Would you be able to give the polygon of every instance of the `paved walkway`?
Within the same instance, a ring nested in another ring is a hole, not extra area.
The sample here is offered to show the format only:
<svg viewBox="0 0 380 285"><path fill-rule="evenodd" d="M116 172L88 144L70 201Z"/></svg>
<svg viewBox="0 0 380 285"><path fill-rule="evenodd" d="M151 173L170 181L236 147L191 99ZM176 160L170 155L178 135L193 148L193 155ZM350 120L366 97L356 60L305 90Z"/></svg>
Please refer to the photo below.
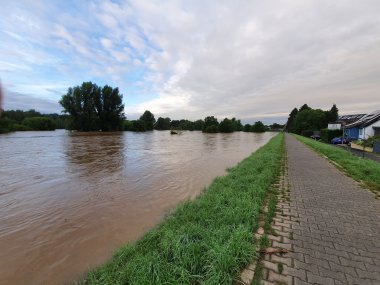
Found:
<svg viewBox="0 0 380 285"><path fill-rule="evenodd" d="M321 284L325 285L352 284L362 284L380 285L380 201L375 199L373 194L362 188L353 180L343 174L330 163L290 135L286 135L286 139L289 191L279 195L278 212L272 227L276 231L276 236L270 236L272 247L280 247L288 249L290 253L267 255L263 263L265 272L263 284Z"/></svg>

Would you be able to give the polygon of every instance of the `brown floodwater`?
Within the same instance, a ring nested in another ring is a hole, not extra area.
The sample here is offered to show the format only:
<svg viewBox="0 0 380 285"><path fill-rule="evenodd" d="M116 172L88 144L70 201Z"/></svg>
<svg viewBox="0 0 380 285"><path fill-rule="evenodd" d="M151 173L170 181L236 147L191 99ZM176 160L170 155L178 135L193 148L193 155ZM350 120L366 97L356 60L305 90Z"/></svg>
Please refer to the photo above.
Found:
<svg viewBox="0 0 380 285"><path fill-rule="evenodd" d="M89 269L104 262L112 256L112 252L124 243L134 241L160 221L166 213L181 201L194 198L218 176L226 173L226 168L233 166L268 141L274 134L270 133L258 134L240 132L229 134L204 134L200 132L184 132L179 135L172 135L167 131L156 131L144 133L82 134L60 130L53 132L17 132L0 136L0 284L66 284L82 278Z"/></svg>

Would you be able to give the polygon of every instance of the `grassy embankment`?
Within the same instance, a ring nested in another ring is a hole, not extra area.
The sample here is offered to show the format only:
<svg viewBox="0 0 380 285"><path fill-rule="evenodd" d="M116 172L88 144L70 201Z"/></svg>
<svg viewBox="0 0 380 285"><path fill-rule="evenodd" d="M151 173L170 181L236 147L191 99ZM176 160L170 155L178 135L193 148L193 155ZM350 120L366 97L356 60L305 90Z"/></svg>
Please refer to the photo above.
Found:
<svg viewBox="0 0 380 285"><path fill-rule="evenodd" d="M294 135L297 139L304 143L319 153L325 156L334 162L350 176L356 180L360 181L368 188L374 192L379 196L380 194L380 164L377 162L368 159L364 159L352 154L351 153L337 147L313 140L302 136Z"/></svg>
<svg viewBox="0 0 380 285"><path fill-rule="evenodd" d="M268 190L279 176L283 151L283 135L280 134L250 156L231 169L226 176L216 178L210 187L203 192L196 200L183 203L156 228L150 231L133 245L127 245L120 249L108 263L90 272L86 279L86 284L230 284L240 277L240 270L258 255L253 245L254 234L258 227L258 218Z"/></svg>

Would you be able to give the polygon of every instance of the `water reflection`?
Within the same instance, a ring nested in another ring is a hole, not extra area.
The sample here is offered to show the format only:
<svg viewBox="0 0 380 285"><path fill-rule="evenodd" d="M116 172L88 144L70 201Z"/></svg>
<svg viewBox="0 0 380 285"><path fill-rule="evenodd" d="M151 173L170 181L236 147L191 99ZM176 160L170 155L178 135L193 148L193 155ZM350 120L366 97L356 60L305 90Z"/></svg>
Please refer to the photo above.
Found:
<svg viewBox="0 0 380 285"><path fill-rule="evenodd" d="M78 171L83 173L83 176L87 176L102 172L107 173L112 173L123 168L124 164L124 140L123 133L99 134L83 134L72 133L67 136L65 143L65 155L69 163L68 167L71 171L76 172Z"/></svg>

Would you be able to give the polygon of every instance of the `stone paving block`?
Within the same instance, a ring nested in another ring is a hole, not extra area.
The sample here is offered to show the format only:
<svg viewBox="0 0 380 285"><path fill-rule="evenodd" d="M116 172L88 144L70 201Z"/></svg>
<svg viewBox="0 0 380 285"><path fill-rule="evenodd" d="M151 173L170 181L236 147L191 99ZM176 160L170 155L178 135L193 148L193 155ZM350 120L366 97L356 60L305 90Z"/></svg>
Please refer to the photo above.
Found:
<svg viewBox="0 0 380 285"><path fill-rule="evenodd" d="M337 250L333 248L329 247L325 247L325 251L327 254L336 256L345 258L350 259L348 252L340 250Z"/></svg>
<svg viewBox="0 0 380 285"><path fill-rule="evenodd" d="M331 270L332 270L336 272L340 272L345 273L346 276L349 275L353 277L357 277L358 276L354 268L347 266L343 266L339 264L337 264L333 262L329 262Z"/></svg>
<svg viewBox="0 0 380 285"><path fill-rule="evenodd" d="M292 245L291 244L276 242L278 241L273 241L272 246L274 247L286 249L290 251L292 249Z"/></svg>
<svg viewBox="0 0 380 285"><path fill-rule="evenodd" d="M358 273L359 278L365 278L369 279L376 280L380 280L380 272L375 272L364 270L362 270L358 268L356 268L356 272ZM380 281L379 281L379 285L380 283Z"/></svg>
<svg viewBox="0 0 380 285"><path fill-rule="evenodd" d="M345 280L345 276L344 273L338 271L322 268L324 267L319 267L319 272L321 276L326 277L333 278L331 279L338 280Z"/></svg>
<svg viewBox="0 0 380 285"><path fill-rule="evenodd" d="M317 275L319 274L318 266L315 264L310 264L306 263L296 260L294 260L294 268L298 269L302 269L308 271L309 271Z"/></svg>
<svg viewBox="0 0 380 285"><path fill-rule="evenodd" d="M365 266L368 271L375 272L380 272L380 263L378 264L371 264L365 263Z"/></svg>
<svg viewBox="0 0 380 285"><path fill-rule="evenodd" d="M287 284L292 284L292 278L293 277L289 276L282 275L272 271L269 271L268 280L270 281L279 282L283 282Z"/></svg>
<svg viewBox="0 0 380 285"><path fill-rule="evenodd" d="M356 255L358 255L359 254L356 248L352 247L345 246L337 243L334 244L334 245L336 249L343 252L352 253Z"/></svg>
<svg viewBox="0 0 380 285"><path fill-rule="evenodd" d="M363 262L359 261L350 260L342 257L339 257L340 262L343 266L347 266L355 268L359 268L360 269L365 270L365 266Z"/></svg>
<svg viewBox="0 0 380 285"><path fill-rule="evenodd" d="M252 279L253 279L254 275L254 271L246 269L241 273L241 279L244 283L245 284L250 284Z"/></svg>
<svg viewBox="0 0 380 285"><path fill-rule="evenodd" d="M357 278L353 277L350 275L346 275L347 281L346 285L347 284L352 285L374 285L374 284L378 285L379 283L377 284L372 282L372 280L368 279Z"/></svg>
<svg viewBox="0 0 380 285"><path fill-rule="evenodd" d="M352 253L348 253L350 259L355 261L359 261L370 264L374 264L374 262L372 258L362 256L353 254Z"/></svg>
<svg viewBox="0 0 380 285"><path fill-rule="evenodd" d="M268 237L269 239L274 241L281 242L282 240L282 236L278 235L279 236L268 235Z"/></svg>
<svg viewBox="0 0 380 285"><path fill-rule="evenodd" d="M277 272L278 270L277 264L269 261L264 260L262 263L263 267L267 268L269 270L273 270L271 271Z"/></svg>
<svg viewBox="0 0 380 285"><path fill-rule="evenodd" d="M285 266L284 267L284 274L291 276L296 277L304 281L306 281L306 270L302 269L296 269L291 267Z"/></svg>
<svg viewBox="0 0 380 285"><path fill-rule="evenodd" d="M260 284L263 285L278 285L278 283L276 282L272 282L264 280L265 281L261 281Z"/></svg>
<svg viewBox="0 0 380 285"><path fill-rule="evenodd" d="M302 280L295 277L294 280L294 285L309 285L311 284L307 282Z"/></svg>
<svg viewBox="0 0 380 285"><path fill-rule="evenodd" d="M272 262L286 264L284 265L290 266L292 265L292 261L291 258L287 257L283 257L276 254L272 254L274 255L271 255L271 260Z"/></svg>
<svg viewBox="0 0 380 285"><path fill-rule="evenodd" d="M312 257L308 255L305 255L305 263L310 264L314 264L321 268L330 269L330 266L328 261L324 259L320 259Z"/></svg>
<svg viewBox="0 0 380 285"><path fill-rule="evenodd" d="M336 285L333 283L335 283L333 279L331 278L324 277L317 275L314 274L310 272L307 272L307 281L311 284L329 285Z"/></svg>

